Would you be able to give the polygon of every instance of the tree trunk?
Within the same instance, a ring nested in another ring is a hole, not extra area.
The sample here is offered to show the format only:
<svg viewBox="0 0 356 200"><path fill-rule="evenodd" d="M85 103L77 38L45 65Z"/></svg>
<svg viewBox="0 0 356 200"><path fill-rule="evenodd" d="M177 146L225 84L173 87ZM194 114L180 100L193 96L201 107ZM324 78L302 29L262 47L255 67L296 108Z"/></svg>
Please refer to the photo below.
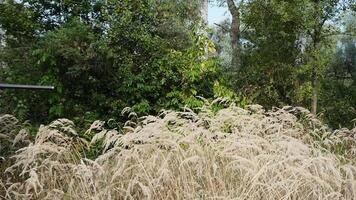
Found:
<svg viewBox="0 0 356 200"><path fill-rule="evenodd" d="M228 8L232 16L231 29L230 33L231 41L232 54L231 65L233 72L237 74L240 69L241 65L240 53L241 55L240 40L240 17L239 8L235 5L234 0L227 0Z"/></svg>
<svg viewBox="0 0 356 200"><path fill-rule="evenodd" d="M318 79L316 73L313 77L313 81L312 88L313 86L312 95L312 114L316 115L317 113L318 97L318 86L319 84Z"/></svg>
<svg viewBox="0 0 356 200"><path fill-rule="evenodd" d="M208 0L201 0L201 15L202 19L206 26L208 23Z"/></svg>
<svg viewBox="0 0 356 200"><path fill-rule="evenodd" d="M208 0L200 0L200 11L203 28L204 26L205 28L208 24ZM206 42L204 48L204 56L202 57L204 60L208 59L209 55L208 46L208 42ZM203 35L206 37L208 37L208 33L207 32L204 27L203 29L201 30Z"/></svg>
<svg viewBox="0 0 356 200"><path fill-rule="evenodd" d="M314 55L312 56L313 62L312 83L312 89L313 87L312 94L312 104L311 106L312 110L312 114L316 115L317 114L318 100L319 84L318 75L318 67L316 66L319 62L318 57L320 52L318 51L320 40L321 42L321 32L323 25L324 21L321 20L322 16L322 12L320 6L320 0L314 0L314 5L315 21L313 33L312 37L313 41L313 48L312 52Z"/></svg>
<svg viewBox="0 0 356 200"><path fill-rule="evenodd" d="M240 34L239 19L236 19L235 16L232 20L231 29L231 38L232 56L231 65L233 70L237 73L240 69L241 65L240 54L241 54L240 50L240 46L239 42L240 38Z"/></svg>

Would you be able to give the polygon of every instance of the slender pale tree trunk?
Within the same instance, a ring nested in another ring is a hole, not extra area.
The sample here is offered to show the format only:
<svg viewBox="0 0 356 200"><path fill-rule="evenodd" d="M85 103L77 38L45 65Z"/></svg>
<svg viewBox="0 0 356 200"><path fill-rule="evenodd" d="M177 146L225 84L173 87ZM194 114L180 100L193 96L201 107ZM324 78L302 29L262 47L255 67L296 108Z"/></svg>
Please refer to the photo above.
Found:
<svg viewBox="0 0 356 200"><path fill-rule="evenodd" d="M201 13L202 19L206 26L208 23L208 0L200 0L201 2Z"/></svg>
<svg viewBox="0 0 356 200"><path fill-rule="evenodd" d="M231 28L230 32L231 42L232 54L231 65L233 72L237 73L240 69L241 65L241 58L240 35L240 15L239 8L234 2L234 0L227 0L228 9L232 16Z"/></svg>
<svg viewBox="0 0 356 200"><path fill-rule="evenodd" d="M203 27L209 26L208 25L208 0L200 0L200 10L202 23ZM205 55L204 53L203 59L208 59L209 55L208 46L208 42L206 42L205 45L204 49ZM208 34L205 28L202 29L202 30L205 37L208 37Z"/></svg>
<svg viewBox="0 0 356 200"><path fill-rule="evenodd" d="M312 81L312 104L311 106L312 110L312 114L316 115L317 113L318 102L319 84L318 69L319 61L318 57L319 51L317 50L319 41L318 39L319 37L318 31L314 30L315 31L313 44L313 53L312 57L313 61Z"/></svg>
<svg viewBox="0 0 356 200"><path fill-rule="evenodd" d="M322 13L320 5L321 1L319 0L314 0L314 7L315 19L312 38L313 40L313 48L312 52L313 54L312 59L313 57L312 87L313 87L312 94L312 104L311 106L312 110L312 114L316 115L317 113L318 102L319 84L319 77L318 68L319 62L320 62L318 58L320 56L317 54L321 53L318 51L320 40L321 42L321 31L325 20L321 20L322 16Z"/></svg>
<svg viewBox="0 0 356 200"><path fill-rule="evenodd" d="M312 96L312 114L316 115L317 114L318 98L318 94L319 88L318 90L319 82L317 77L316 74L313 78L313 82L312 87L313 87Z"/></svg>

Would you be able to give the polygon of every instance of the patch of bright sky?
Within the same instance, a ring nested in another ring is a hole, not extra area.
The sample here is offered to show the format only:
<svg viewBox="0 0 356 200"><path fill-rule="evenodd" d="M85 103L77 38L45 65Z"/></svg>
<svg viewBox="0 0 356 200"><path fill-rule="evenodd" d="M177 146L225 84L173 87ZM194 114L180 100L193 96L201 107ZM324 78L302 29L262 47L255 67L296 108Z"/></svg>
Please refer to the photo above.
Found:
<svg viewBox="0 0 356 200"><path fill-rule="evenodd" d="M230 15L227 8L225 7L219 7L215 5L210 4L209 6L208 17L208 22L211 27L212 25L213 27L214 23L218 23L229 17L230 17Z"/></svg>

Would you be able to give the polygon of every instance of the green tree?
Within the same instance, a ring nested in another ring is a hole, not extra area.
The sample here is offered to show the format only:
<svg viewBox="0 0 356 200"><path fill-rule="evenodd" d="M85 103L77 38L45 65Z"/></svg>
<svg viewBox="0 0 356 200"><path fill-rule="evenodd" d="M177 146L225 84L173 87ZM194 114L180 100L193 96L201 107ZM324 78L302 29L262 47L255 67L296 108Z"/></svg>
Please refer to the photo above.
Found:
<svg viewBox="0 0 356 200"><path fill-rule="evenodd" d="M241 10L243 7L245 2L244 0L240 1L232 0L215 0L217 1L212 1L218 4L220 6L227 6L228 9L231 15L231 21L229 31L230 36L231 54L230 72L233 73L234 78L235 80L238 75L238 71L239 72L242 64L241 61L241 19L240 14L241 16Z"/></svg>
<svg viewBox="0 0 356 200"><path fill-rule="evenodd" d="M297 1L283 1L283 4L280 0L264 1L255 0L246 2L241 12L241 19L244 26L241 37L243 38L242 53L242 66L240 75L238 79L238 88L246 93L257 102L268 107L293 104L293 92L297 83L296 70L298 65L300 65L301 50L300 46L304 28L306 11L303 0Z"/></svg>
<svg viewBox="0 0 356 200"><path fill-rule="evenodd" d="M332 37L337 41L331 48L335 49L335 53L332 55L331 60L327 67L326 74L320 83L320 95L319 106L325 120L327 122L334 128L339 128L340 125L344 126L353 127L352 119L356 119L356 81L355 77L356 67L356 38L354 34L355 32L355 17L351 12L341 19L344 25L340 28L343 30Z"/></svg>
<svg viewBox="0 0 356 200"><path fill-rule="evenodd" d="M352 49L354 45L352 35L347 44L339 36L352 34L350 29L355 26L350 25L346 28L341 28L338 24L344 22L340 17L350 5L348 1L310 1L306 0L288 1L273 0L267 1L254 0L252 1L244 1L239 10L241 27L240 36L242 66L238 77L234 77L236 81L235 90L241 92L258 103L268 107L288 105L296 105L311 108L316 114L316 108L318 97L321 102L319 111L323 113L324 119L333 124L348 123L354 114L353 104L350 100L354 98L346 92L352 93L353 89L339 82L331 81L329 77L331 64L335 66L332 70L337 71L338 75L332 75L332 80L339 76L352 77L353 67L353 56ZM226 46L226 37L231 29L230 23L224 22L217 26L214 37L218 47L219 54L225 61L226 53L231 50ZM329 96L340 98L343 103L338 104L332 103L337 100ZM339 53L338 61L333 61L337 49ZM348 110L350 112L337 112L338 109ZM326 88L332 89L329 93ZM341 44L342 48L337 48ZM234 54L229 52L229 56ZM349 29L344 31L341 29Z"/></svg>
<svg viewBox="0 0 356 200"><path fill-rule="evenodd" d="M163 108L178 108L187 104L193 106L200 103L195 96L213 97L213 84L218 78L217 60L211 59L202 59L208 39L197 31L201 29L199 4L194 2L168 0L164 1L153 0L147 1L140 0L106 1L54 1L28 0L26 1L5 1L0 3L0 24L5 33L5 46L1 49L0 58L6 67L1 69L0 77L5 82L16 83L50 84L56 86L54 93L30 93L11 91L5 91L0 101L0 112L23 113L24 117L40 121L50 116L49 120L59 117L101 118L110 117L119 117L120 109L131 105L139 113L154 113Z"/></svg>

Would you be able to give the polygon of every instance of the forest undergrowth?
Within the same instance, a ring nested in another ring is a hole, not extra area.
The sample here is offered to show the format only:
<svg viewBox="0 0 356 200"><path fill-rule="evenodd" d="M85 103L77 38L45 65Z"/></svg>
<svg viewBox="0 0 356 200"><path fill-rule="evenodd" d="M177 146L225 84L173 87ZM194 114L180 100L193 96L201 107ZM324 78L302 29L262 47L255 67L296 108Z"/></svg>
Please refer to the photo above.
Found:
<svg viewBox="0 0 356 200"><path fill-rule="evenodd" d="M331 130L306 110L300 107L289 107L277 108L267 111L258 105L251 105L243 109L233 104L224 103L221 99L206 103L197 113L185 107L182 111L162 111L159 115L139 117L127 107L122 114L127 116L128 120L122 129L109 129L104 121L95 121L84 134L77 131L73 122L66 119L59 119L45 126L41 126L33 139L29 136L29 132L11 115L0 116L1 154L6 151L8 155L1 155L1 166L0 199L139 199L317 199L356 199L356 128L351 130L347 129ZM215 109L219 106L224 104L224 109Z"/></svg>

